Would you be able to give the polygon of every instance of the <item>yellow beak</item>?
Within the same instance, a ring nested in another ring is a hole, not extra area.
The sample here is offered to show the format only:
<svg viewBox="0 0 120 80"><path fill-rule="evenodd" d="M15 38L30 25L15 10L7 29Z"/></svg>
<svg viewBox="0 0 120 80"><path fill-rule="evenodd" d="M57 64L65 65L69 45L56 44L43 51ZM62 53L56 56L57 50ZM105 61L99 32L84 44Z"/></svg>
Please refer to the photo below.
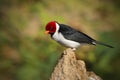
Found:
<svg viewBox="0 0 120 80"><path fill-rule="evenodd" d="M50 31L45 31L46 34L49 34Z"/></svg>

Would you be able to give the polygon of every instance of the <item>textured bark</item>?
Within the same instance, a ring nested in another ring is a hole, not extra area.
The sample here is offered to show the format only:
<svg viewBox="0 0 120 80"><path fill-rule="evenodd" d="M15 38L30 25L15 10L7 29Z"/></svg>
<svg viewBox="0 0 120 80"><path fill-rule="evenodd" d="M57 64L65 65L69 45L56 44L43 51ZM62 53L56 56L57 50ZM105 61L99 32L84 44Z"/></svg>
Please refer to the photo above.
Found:
<svg viewBox="0 0 120 80"><path fill-rule="evenodd" d="M68 48L70 49L65 50L62 55L62 56L59 60L55 68L54 67L54 71L52 72L50 80L103 80L93 72L90 72L86 71L86 69L84 61L80 60L77 60L76 57L75 53L72 49Z"/></svg>

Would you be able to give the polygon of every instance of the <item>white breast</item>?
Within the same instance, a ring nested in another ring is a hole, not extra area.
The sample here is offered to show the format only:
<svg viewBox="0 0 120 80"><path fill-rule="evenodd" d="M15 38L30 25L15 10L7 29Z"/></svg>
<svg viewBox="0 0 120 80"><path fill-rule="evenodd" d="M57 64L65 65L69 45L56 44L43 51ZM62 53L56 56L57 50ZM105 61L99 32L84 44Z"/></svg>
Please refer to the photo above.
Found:
<svg viewBox="0 0 120 80"><path fill-rule="evenodd" d="M63 45L67 47L74 48L76 48L80 46L80 43L73 41L65 39L63 35L60 33L55 33L52 37L54 40Z"/></svg>
<svg viewBox="0 0 120 80"><path fill-rule="evenodd" d="M59 43L67 47L72 48L76 48L80 46L80 43L73 41L65 39L65 38L59 31L58 33L59 26L60 25L56 24L57 28L55 33L53 34L52 38Z"/></svg>

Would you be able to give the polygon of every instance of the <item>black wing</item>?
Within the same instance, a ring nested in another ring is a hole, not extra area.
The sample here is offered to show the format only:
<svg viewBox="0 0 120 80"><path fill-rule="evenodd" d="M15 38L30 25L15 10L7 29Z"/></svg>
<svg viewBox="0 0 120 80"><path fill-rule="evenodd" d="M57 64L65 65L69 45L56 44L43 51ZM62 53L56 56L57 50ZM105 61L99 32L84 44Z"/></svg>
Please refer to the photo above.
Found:
<svg viewBox="0 0 120 80"><path fill-rule="evenodd" d="M60 25L59 33L60 31L66 39L74 41L81 43L93 44L93 41L96 41L87 35L79 31L74 29L67 25L61 24Z"/></svg>

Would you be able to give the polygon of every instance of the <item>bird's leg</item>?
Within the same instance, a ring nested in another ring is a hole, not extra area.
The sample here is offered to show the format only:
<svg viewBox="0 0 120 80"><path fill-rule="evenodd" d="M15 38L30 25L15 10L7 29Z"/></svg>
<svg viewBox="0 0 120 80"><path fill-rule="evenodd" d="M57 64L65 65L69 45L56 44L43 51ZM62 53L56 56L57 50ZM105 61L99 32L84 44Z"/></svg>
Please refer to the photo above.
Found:
<svg viewBox="0 0 120 80"><path fill-rule="evenodd" d="M77 49L75 48L70 48L74 51Z"/></svg>

